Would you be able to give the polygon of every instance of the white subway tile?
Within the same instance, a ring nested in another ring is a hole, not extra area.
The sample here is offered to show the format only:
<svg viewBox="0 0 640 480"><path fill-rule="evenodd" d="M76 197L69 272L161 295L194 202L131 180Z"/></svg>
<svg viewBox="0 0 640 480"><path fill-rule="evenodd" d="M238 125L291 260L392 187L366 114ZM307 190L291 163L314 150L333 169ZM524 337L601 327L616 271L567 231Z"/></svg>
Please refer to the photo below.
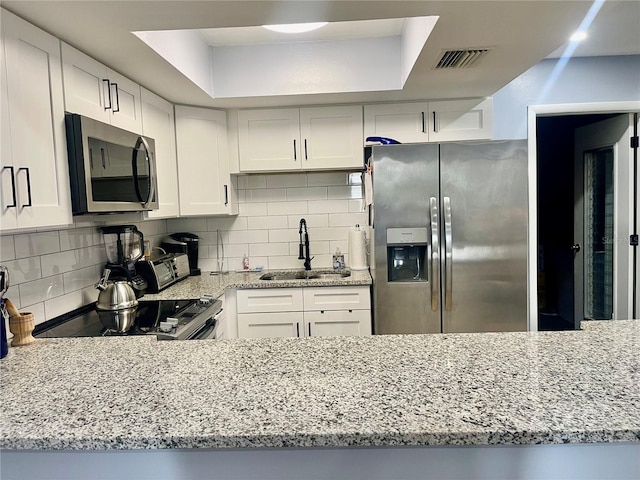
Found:
<svg viewBox="0 0 640 480"><path fill-rule="evenodd" d="M249 251L248 253L250 257L263 256L274 256L289 255L289 250L288 243L262 243L260 244L253 244L249 245Z"/></svg>
<svg viewBox="0 0 640 480"><path fill-rule="evenodd" d="M97 246L84 248L46 255L40 257L42 268L43 276L49 276L93 265L97 265L106 263L106 254L103 244Z"/></svg>
<svg viewBox="0 0 640 480"><path fill-rule="evenodd" d="M305 173L299 172L301 173L277 174L271 174L266 176L266 187L269 188L296 187L307 187L307 178Z"/></svg>
<svg viewBox="0 0 640 480"><path fill-rule="evenodd" d="M215 232L217 230L247 230L247 218L239 216L234 217L222 218L217 217L207 218L207 230L211 232Z"/></svg>
<svg viewBox="0 0 640 480"><path fill-rule="evenodd" d="M46 232L17 235L14 237L15 243L15 252L16 258L23 258L37 256L61 251L60 250L60 239L57 231L50 231Z"/></svg>
<svg viewBox="0 0 640 480"><path fill-rule="evenodd" d="M206 258L198 261L198 266L201 270L203 275L207 275L207 273L205 272L218 271L218 268L215 257L213 258Z"/></svg>
<svg viewBox="0 0 640 480"><path fill-rule="evenodd" d="M308 204L308 209L309 213L317 214L328 213L345 213L349 211L349 201L345 199L343 200L331 200L309 201Z"/></svg>
<svg viewBox="0 0 640 480"><path fill-rule="evenodd" d="M307 201L302 201L298 202L273 202L268 204L268 215L282 215L305 214L308 212L307 205Z"/></svg>
<svg viewBox="0 0 640 480"><path fill-rule="evenodd" d="M143 232L145 239L150 236L157 235L166 234L167 230L166 224L167 224L166 220L147 220L137 225L138 229Z"/></svg>
<svg viewBox="0 0 640 480"><path fill-rule="evenodd" d="M279 189L256 189L246 190L246 203L265 202L281 202L286 200L286 188L281 188Z"/></svg>
<svg viewBox="0 0 640 480"><path fill-rule="evenodd" d="M288 225L288 220L287 216L262 216L260 217L248 217L248 229L251 230L273 229L286 228Z"/></svg>
<svg viewBox="0 0 640 480"><path fill-rule="evenodd" d="M29 282L24 283L20 285L20 294L21 302L28 305L44 301L64 294L63 278L61 274Z"/></svg>
<svg viewBox="0 0 640 480"><path fill-rule="evenodd" d="M246 176L246 190L257 189L263 189L267 188L266 175L262 174L255 175L250 175Z"/></svg>
<svg viewBox="0 0 640 480"><path fill-rule="evenodd" d="M0 237L0 261L6 261L15 259L14 236L12 235L4 235Z"/></svg>
<svg viewBox="0 0 640 480"><path fill-rule="evenodd" d="M167 232L172 233L184 232L197 233L203 231L207 231L207 222L206 218L200 217L196 217L192 218L187 218L167 219Z"/></svg>
<svg viewBox="0 0 640 480"><path fill-rule="evenodd" d="M20 308L21 313L32 313L34 316L34 325L38 325L46 321L44 305L43 301L35 304L25 306L24 308ZM13 337L13 335L10 336Z"/></svg>
<svg viewBox="0 0 640 480"><path fill-rule="evenodd" d="M338 249L344 254L348 254L349 250L349 243L348 239L346 240L341 240L331 241L330 244L329 253L334 254L337 248Z"/></svg>
<svg viewBox="0 0 640 480"><path fill-rule="evenodd" d="M247 182L248 176L244 175L238 175L237 178L237 186L238 190L243 190L247 189Z"/></svg>
<svg viewBox="0 0 640 480"><path fill-rule="evenodd" d="M280 242L294 242L299 240L299 231L296 227L296 229L275 229L269 230L269 242L273 243Z"/></svg>
<svg viewBox="0 0 640 480"><path fill-rule="evenodd" d="M350 200L348 201L349 205L349 212L353 213L362 212L367 212L364 208L364 200L362 199L358 199L356 200Z"/></svg>
<svg viewBox="0 0 640 480"><path fill-rule="evenodd" d="M262 267L262 269L264 269L268 268L268 258L270 257L262 256L253 256L255 257L250 257L250 269L254 269L258 267Z"/></svg>
<svg viewBox="0 0 640 480"><path fill-rule="evenodd" d="M11 300L17 308L20 308L22 304L20 298L19 289L19 285L11 285L7 291L4 295L4 298L7 298Z"/></svg>
<svg viewBox="0 0 640 480"><path fill-rule="evenodd" d="M38 279L42 277L41 263L39 257L31 257L29 258L4 262L4 267L5 265L9 271L10 283L12 285L17 285L26 282Z"/></svg>
<svg viewBox="0 0 640 480"><path fill-rule="evenodd" d="M328 254L326 255L315 255L315 257L312 261L312 268L333 268L333 254Z"/></svg>
<svg viewBox="0 0 640 480"><path fill-rule="evenodd" d="M287 193L287 200L290 201L315 200L326 200L328 193L327 187L322 187L317 187L289 188L286 189Z"/></svg>
<svg viewBox="0 0 640 480"><path fill-rule="evenodd" d="M247 199L246 190L239 190L236 192L237 198L238 205L239 204L243 204L247 202Z"/></svg>
<svg viewBox="0 0 640 480"><path fill-rule="evenodd" d="M363 198L362 185L355 185L351 186L328 186L328 199L358 199Z"/></svg>
<svg viewBox="0 0 640 480"><path fill-rule="evenodd" d="M312 240L326 240L330 241L335 240L348 240L349 227L329 227L325 228L314 229L313 232Z"/></svg>
<svg viewBox="0 0 640 480"><path fill-rule="evenodd" d="M209 258L211 256L209 246L199 244L198 253L198 258L201 259ZM215 253L214 256L215 258Z"/></svg>
<svg viewBox="0 0 640 480"><path fill-rule="evenodd" d="M310 244L311 256L315 256L317 254L325 254L330 253L330 241L311 241ZM289 254L298 256L299 252L299 242L293 242L289 244Z"/></svg>
<svg viewBox="0 0 640 480"><path fill-rule="evenodd" d="M326 227L328 226L328 214L303 214L309 229L315 228ZM299 223L301 219L300 215L289 215L288 218L288 222L289 228L299 229Z"/></svg>
<svg viewBox="0 0 640 480"><path fill-rule="evenodd" d="M307 184L310 186L318 186L341 185L348 185L348 172L308 172L307 175Z"/></svg>
<svg viewBox="0 0 640 480"><path fill-rule="evenodd" d="M80 290L86 287L96 284L100 279L103 269L101 265L96 265L71 271L63 274L64 289L64 293L69 293L76 290Z"/></svg>
<svg viewBox="0 0 640 480"><path fill-rule="evenodd" d="M224 254L225 258L236 257L242 257L249 252L248 244L244 243L245 244L232 244L224 246ZM210 251L210 258L216 258L216 247L209 247Z"/></svg>
<svg viewBox="0 0 640 480"><path fill-rule="evenodd" d="M82 289L46 301L44 303L45 314L46 320L49 320L75 309L92 302L84 302L83 293Z"/></svg>
<svg viewBox="0 0 640 480"><path fill-rule="evenodd" d="M362 226L365 226L367 222L367 217L366 213L362 212L363 213L341 213L329 214L329 227L339 227L344 226L355 227L356 223Z"/></svg>
<svg viewBox="0 0 640 480"><path fill-rule="evenodd" d="M290 269L299 268L303 268L304 264L304 261L297 258L297 256L277 256L273 257L269 257L269 264L268 269L273 270Z"/></svg>
<svg viewBox="0 0 640 480"><path fill-rule="evenodd" d="M267 215L267 203L246 203L238 205L239 216L250 216Z"/></svg>
<svg viewBox="0 0 640 480"><path fill-rule="evenodd" d="M254 243L268 243L268 230L254 230L252 231L233 231L229 232L229 244Z"/></svg>
<svg viewBox="0 0 640 480"><path fill-rule="evenodd" d="M60 245L60 250L63 251L80 248L93 246L102 242L103 240L101 232L95 227L88 227L86 228L80 228L64 230L59 231Z"/></svg>

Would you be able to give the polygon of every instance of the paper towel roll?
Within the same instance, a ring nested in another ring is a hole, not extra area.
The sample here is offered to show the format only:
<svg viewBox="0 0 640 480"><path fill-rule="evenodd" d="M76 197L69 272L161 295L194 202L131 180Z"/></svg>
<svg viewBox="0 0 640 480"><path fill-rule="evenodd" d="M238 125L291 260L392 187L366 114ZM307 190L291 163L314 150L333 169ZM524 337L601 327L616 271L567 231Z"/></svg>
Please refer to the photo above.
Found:
<svg viewBox="0 0 640 480"><path fill-rule="evenodd" d="M349 233L349 262L351 270L364 270L368 269L366 255L366 238L365 231L360 229L352 229Z"/></svg>

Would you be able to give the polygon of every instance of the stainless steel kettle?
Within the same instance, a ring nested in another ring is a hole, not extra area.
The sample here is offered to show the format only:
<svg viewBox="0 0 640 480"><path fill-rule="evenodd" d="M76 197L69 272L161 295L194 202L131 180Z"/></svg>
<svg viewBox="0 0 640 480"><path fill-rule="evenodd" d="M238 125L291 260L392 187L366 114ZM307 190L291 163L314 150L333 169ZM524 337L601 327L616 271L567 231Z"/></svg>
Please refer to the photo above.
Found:
<svg viewBox="0 0 640 480"><path fill-rule="evenodd" d="M108 280L111 270L106 268L100 281L95 287L100 291L96 305L97 310L106 310L113 311L133 308L139 305L135 293L129 282L123 281L108 282Z"/></svg>

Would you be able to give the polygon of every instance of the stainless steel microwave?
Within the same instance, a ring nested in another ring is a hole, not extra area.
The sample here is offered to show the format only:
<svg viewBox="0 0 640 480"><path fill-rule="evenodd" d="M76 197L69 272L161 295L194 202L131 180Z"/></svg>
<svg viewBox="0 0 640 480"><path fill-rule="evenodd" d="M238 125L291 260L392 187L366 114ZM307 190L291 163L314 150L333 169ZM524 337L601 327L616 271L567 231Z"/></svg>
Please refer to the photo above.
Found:
<svg viewBox="0 0 640 480"><path fill-rule="evenodd" d="M155 163L155 140L77 114L65 113L65 121L73 214L126 212L154 210L158 208L156 168Z"/></svg>

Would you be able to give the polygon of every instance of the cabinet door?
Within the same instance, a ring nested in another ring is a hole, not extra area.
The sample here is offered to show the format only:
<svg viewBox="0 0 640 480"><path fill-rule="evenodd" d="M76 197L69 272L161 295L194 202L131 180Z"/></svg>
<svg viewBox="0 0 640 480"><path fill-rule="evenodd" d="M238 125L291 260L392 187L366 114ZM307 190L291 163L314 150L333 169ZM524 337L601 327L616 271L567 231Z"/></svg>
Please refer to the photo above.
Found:
<svg viewBox="0 0 640 480"><path fill-rule="evenodd" d="M295 311L303 312L303 296L301 288L274 288L272 289L249 289L237 291L237 313L286 312Z"/></svg>
<svg viewBox="0 0 640 480"><path fill-rule="evenodd" d="M110 124L110 111L113 106L113 98L110 98L110 86L106 67L102 64L69 45L62 43L62 49L65 107L66 111L86 116Z"/></svg>
<svg viewBox="0 0 640 480"><path fill-rule="evenodd" d="M228 164L226 121L226 115L224 111L200 108L177 106L175 110L176 114L176 129L179 191L180 215L199 215L226 214L230 212L229 192L230 178Z"/></svg>
<svg viewBox="0 0 640 480"><path fill-rule="evenodd" d="M336 311L322 310L324 311L308 312L304 312L305 336L364 336L371 335L371 319L370 310L344 310Z"/></svg>
<svg viewBox="0 0 640 480"><path fill-rule="evenodd" d="M364 139L371 136L377 136L391 138L403 143L421 143L428 142L429 121L427 103L422 101L415 103L377 104L364 106Z"/></svg>
<svg viewBox="0 0 640 480"><path fill-rule="evenodd" d="M0 229L13 229L17 228L17 202L15 186L15 172L17 168L13 162L11 144L11 131L9 121L9 113L5 53L5 38L6 34L4 22L0 31L1 38L0 53L0 166ZM4 16L11 15L2 10Z"/></svg>
<svg viewBox="0 0 640 480"><path fill-rule="evenodd" d="M141 102L143 126L143 134L155 140L155 158L158 183L157 188L157 196L159 203L159 209L145 213L147 218L156 218L177 217L179 213L177 163L175 137L174 109L172 104L145 89L141 89Z"/></svg>
<svg viewBox="0 0 640 480"><path fill-rule="evenodd" d="M141 96L141 90L138 84L110 69L107 69L107 77L109 80L111 99L113 107L109 109L110 117L110 123L115 126L136 133L142 133Z"/></svg>
<svg viewBox="0 0 640 480"><path fill-rule="evenodd" d="M429 133L429 141L434 142L485 139L491 139L493 135L493 121L492 98L483 99L434 102L429 102L429 118L432 122Z"/></svg>
<svg viewBox="0 0 640 480"><path fill-rule="evenodd" d="M72 220L68 168L65 146L63 90L59 40L4 10L2 16L7 81L6 86L11 152L11 163L14 169L15 188L17 204L17 227L28 228L70 224Z"/></svg>
<svg viewBox="0 0 640 480"><path fill-rule="evenodd" d="M306 170L322 169L359 168L363 166L362 131L362 106L348 106L305 108L300 109L300 123L302 158L302 168Z"/></svg>
<svg viewBox="0 0 640 480"><path fill-rule="evenodd" d="M303 292L304 296L304 308L305 312L310 311L327 310L370 309L370 290L368 286L349 286L345 287L315 287L305 288Z"/></svg>
<svg viewBox="0 0 640 480"><path fill-rule="evenodd" d="M242 110L238 112L239 163L241 172L275 171L296 170L301 169L299 114L299 108L288 109Z"/></svg>
<svg viewBox="0 0 640 480"><path fill-rule="evenodd" d="M238 323L238 338L257 338L280 337L294 337L303 336L302 328L303 322L303 312L279 312L277 313L246 313L237 315Z"/></svg>

